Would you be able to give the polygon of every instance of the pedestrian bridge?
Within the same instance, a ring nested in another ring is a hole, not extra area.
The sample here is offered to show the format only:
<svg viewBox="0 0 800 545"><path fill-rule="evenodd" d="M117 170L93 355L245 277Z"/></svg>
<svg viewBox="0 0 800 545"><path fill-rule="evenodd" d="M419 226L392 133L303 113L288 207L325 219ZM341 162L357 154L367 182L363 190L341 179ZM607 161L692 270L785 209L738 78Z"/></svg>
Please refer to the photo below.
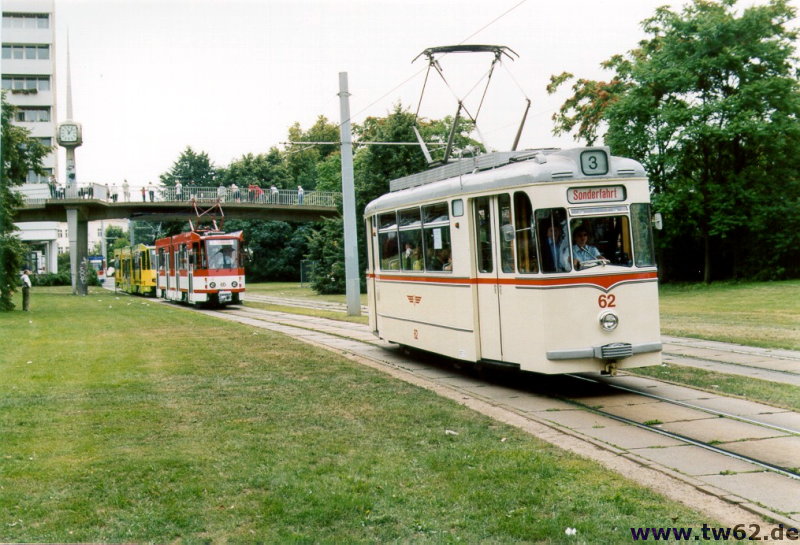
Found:
<svg viewBox="0 0 800 545"><path fill-rule="evenodd" d="M127 201L124 194L111 195L105 184L93 184L81 187L68 187L51 193L46 184L28 184L20 192L23 198L23 205L14 209L14 221L19 223L41 221L67 221L67 210L76 211L80 221L92 221L114 219L129 219L139 221L184 221L197 218L198 214L220 205L222 213L226 219L253 219L298 222L308 222L338 215L338 205L341 201L341 193L331 192L307 191L300 195L297 190L279 190L275 193L259 188L233 190L204 187L183 187L181 195L175 195L175 187L157 188L151 192L143 192L130 195ZM210 215L220 219L221 213L217 210Z"/></svg>

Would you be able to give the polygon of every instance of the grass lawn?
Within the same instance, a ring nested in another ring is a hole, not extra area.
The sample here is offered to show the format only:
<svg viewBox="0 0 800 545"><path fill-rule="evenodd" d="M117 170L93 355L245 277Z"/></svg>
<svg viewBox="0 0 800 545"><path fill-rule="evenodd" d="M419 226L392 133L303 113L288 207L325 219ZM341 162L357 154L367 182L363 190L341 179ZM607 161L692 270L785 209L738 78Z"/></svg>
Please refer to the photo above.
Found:
<svg viewBox="0 0 800 545"><path fill-rule="evenodd" d="M446 400L335 355L276 334L191 313L178 307L92 289L87 297L71 296L68 288L34 288L31 313L0 313L0 542L307 543L620 543L630 541L630 527L693 526L716 523L583 460ZM566 528L577 528L577 536L566 537Z"/></svg>
<svg viewBox="0 0 800 545"><path fill-rule="evenodd" d="M252 293L277 297L283 297L303 299L310 299L331 302L346 303L346 297L344 294L338 295L320 295L315 293L308 283L301 285L296 282L270 282L266 283L247 283L247 292ZM360 300L362 305L367 305L367 298L366 291L360 295Z"/></svg>
<svg viewBox="0 0 800 545"><path fill-rule="evenodd" d="M691 284L665 284L660 286L660 304L662 333L669 335L701 338L768 348L778 348L800 350L800 280L774 282Z"/></svg>

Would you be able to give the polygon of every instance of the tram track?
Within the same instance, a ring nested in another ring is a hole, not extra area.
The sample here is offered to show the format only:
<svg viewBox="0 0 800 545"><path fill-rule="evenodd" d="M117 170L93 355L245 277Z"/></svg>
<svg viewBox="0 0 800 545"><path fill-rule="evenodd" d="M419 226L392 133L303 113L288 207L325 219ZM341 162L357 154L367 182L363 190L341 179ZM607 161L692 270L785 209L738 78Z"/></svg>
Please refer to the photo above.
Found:
<svg viewBox="0 0 800 545"><path fill-rule="evenodd" d="M646 391L659 381L634 376L591 378L584 376L572 377L510 376L508 372L479 374L469 371L470 365L457 366L443 358L428 356L410 358L397 347L376 339L365 325L247 307L239 307L218 311L200 311L221 318L277 331L362 361L367 360L375 367L413 377L439 390L446 389L452 399L473 398L533 423L544 425L640 464L683 479L698 489L746 506L750 511L787 524L800 526L800 457L800 414L764 406L754 410L752 402L734 401L746 404L742 411L717 410L707 404L720 397L687 388L678 396L656 395ZM768 496L748 497L745 489L753 486L733 483L734 477L745 476L750 480L769 480L768 474L781 481L756 486L765 491L775 487L786 490L775 503ZM702 449L714 458L703 462L704 467L694 470L684 458L691 448ZM768 420L776 416L792 423L785 426ZM671 462L664 454L668 449L680 463ZM624 412L640 412L642 417L634 419ZM581 396L568 395L570 390L583 391ZM695 396L699 401L686 401L687 396Z"/></svg>
<svg viewBox="0 0 800 545"><path fill-rule="evenodd" d="M572 399L568 399L568 401L587 410L610 418L617 421L643 429L738 460L753 464L764 469L793 479L800 480L800 468L787 468L762 460L735 452L695 438L662 429L657 424L649 424L636 419L617 415L611 412L595 408ZM715 410L695 404L667 398L612 384L605 384L613 389L636 394L670 404L688 408L721 418L726 418L769 429L785 434L800 436L800 431L772 424L723 411ZM569 375L578 380L586 380L601 384L606 383L577 375Z"/></svg>

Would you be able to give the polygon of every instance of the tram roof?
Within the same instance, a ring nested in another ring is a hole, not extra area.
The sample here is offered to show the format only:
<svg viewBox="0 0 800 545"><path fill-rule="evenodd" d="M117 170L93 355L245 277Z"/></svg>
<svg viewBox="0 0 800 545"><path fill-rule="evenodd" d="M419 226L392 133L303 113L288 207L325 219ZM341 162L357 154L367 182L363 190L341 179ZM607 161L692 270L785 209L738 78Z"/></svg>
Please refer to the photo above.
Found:
<svg viewBox="0 0 800 545"><path fill-rule="evenodd" d="M455 196L533 184L572 181L588 181L600 179L641 178L646 176L644 168L639 162L632 159L612 156L608 147L587 147L562 150L554 148L508 152L497 152L485 154L472 158L466 158L422 172L390 181L390 192L372 201L366 206L364 215L369 216L379 211L395 209L427 201L450 198ZM608 158L608 173L602 176L584 174L581 167L581 153L592 150L603 150Z"/></svg>

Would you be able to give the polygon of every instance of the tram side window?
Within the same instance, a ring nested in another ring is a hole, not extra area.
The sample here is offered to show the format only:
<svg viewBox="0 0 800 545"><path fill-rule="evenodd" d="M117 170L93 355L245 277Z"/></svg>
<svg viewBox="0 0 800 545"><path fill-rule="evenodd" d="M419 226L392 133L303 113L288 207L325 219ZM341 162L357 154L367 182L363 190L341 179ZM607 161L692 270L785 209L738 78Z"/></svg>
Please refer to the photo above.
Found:
<svg viewBox="0 0 800 545"><path fill-rule="evenodd" d="M534 226L532 206L529 198L527 194L523 192L515 192L514 197L515 225L515 232L517 255L517 266L520 273L539 273L539 263L536 251L536 239Z"/></svg>
<svg viewBox="0 0 800 545"><path fill-rule="evenodd" d="M539 254L541 258L541 270L545 273L555 273L571 271L569 236L567 229L566 210L562 208L552 208L550 209L540 209L535 211L536 227L536 236L539 242Z"/></svg>
<svg viewBox="0 0 800 545"><path fill-rule="evenodd" d="M378 239L380 264L382 270L400 270L400 264L396 213L392 212L390 213L380 214L378 223L379 227Z"/></svg>
<svg viewBox="0 0 800 545"><path fill-rule="evenodd" d="M580 269L593 262L597 259L605 259L616 265L628 267L632 266L631 253L631 233L628 216L611 216L576 218L571 221L572 243L572 258L575 268ZM580 237L581 233L587 236Z"/></svg>
<svg viewBox="0 0 800 545"><path fill-rule="evenodd" d="M402 270L409 271L420 271L424 270L420 211L419 207L410 209L402 210L398 212L399 229L400 255L400 262Z"/></svg>
<svg viewBox="0 0 800 545"><path fill-rule="evenodd" d="M452 271L453 265L452 247L450 235L450 227L447 203L438 203L422 207L425 266L426 270L433 271Z"/></svg>
<svg viewBox="0 0 800 545"><path fill-rule="evenodd" d="M500 246L501 254L501 265L503 273L511 273L515 272L515 268L514 249L513 245L515 236L515 231L512 219L511 200L508 194L498 195L499 217Z"/></svg>
<svg viewBox="0 0 800 545"><path fill-rule="evenodd" d="M492 242L490 218L490 206L491 202L489 198L483 197L475 200L475 219L477 251L476 251L478 270L483 273L489 273L493 271L492 248Z"/></svg>
<svg viewBox="0 0 800 545"><path fill-rule="evenodd" d="M637 267L644 267L655 266L655 256L651 220L651 212L649 204L631 204L631 215L633 244L635 263Z"/></svg>
<svg viewBox="0 0 800 545"><path fill-rule="evenodd" d="M188 269L188 253L186 245L182 244L180 247L179 256L179 269L184 270Z"/></svg>

